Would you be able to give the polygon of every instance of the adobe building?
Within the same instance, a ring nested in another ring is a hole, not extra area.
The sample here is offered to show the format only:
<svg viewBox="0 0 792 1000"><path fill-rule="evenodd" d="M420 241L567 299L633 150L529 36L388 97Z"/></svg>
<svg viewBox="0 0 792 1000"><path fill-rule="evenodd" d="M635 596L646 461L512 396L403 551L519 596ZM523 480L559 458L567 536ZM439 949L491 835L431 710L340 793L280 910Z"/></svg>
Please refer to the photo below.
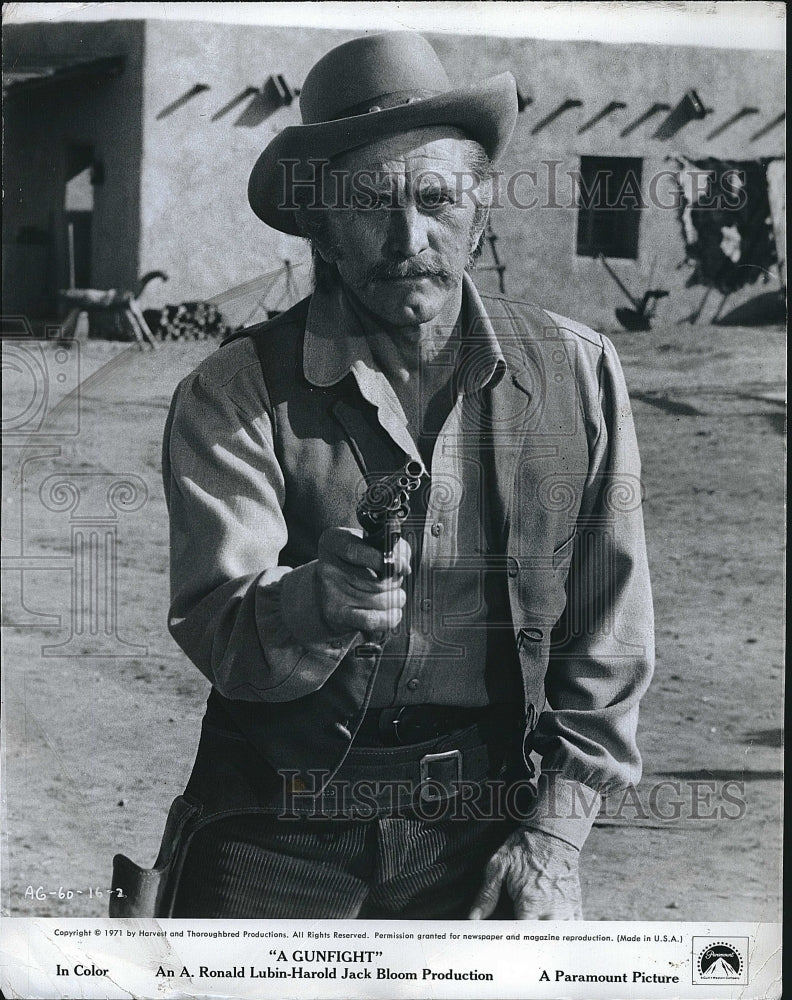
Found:
<svg viewBox="0 0 792 1000"><path fill-rule="evenodd" d="M284 260L292 261L296 280L286 298L310 287L307 246L266 228L247 207L246 180L259 152L277 131L300 120L297 93L310 66L329 49L355 32L142 20L109 22L8 25L4 30L5 143L4 313L40 317L56 315L58 289L73 287L136 289L140 276L159 269L170 277L167 285L152 281L142 295L143 306L214 298L236 323L261 319L260 311L290 305L269 297ZM477 282L535 302L605 329L640 323L656 307L657 321L712 320L763 294L781 296L784 285L784 56L783 52L444 35L429 35L453 81L468 82L509 69L517 78L521 108L513 143L500 165L499 204Z"/></svg>

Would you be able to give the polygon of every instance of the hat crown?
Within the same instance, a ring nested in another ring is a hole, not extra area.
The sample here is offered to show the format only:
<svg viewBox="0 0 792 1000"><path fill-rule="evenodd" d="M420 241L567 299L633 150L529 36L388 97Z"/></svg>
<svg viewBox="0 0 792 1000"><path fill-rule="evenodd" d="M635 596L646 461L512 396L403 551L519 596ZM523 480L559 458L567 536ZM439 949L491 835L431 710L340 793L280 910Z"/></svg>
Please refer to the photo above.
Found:
<svg viewBox="0 0 792 1000"><path fill-rule="evenodd" d="M400 104L406 102L411 95L423 97L446 92L451 89L450 81L434 49L422 36L412 32L392 32L353 39L331 50L315 64L306 77L300 94L300 108L304 125L332 121L365 111L390 95L399 95Z"/></svg>

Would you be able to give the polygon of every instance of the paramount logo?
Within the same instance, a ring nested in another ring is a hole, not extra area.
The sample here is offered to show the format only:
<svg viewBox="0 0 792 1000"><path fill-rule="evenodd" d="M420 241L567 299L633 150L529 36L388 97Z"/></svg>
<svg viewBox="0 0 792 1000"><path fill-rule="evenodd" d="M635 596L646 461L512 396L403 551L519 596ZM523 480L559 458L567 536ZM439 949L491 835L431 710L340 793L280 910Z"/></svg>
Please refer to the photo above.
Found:
<svg viewBox="0 0 792 1000"><path fill-rule="evenodd" d="M692 983L696 985L719 983L725 985L740 985L748 983L748 968L747 964L748 938L733 938L716 940L702 937L693 937Z"/></svg>

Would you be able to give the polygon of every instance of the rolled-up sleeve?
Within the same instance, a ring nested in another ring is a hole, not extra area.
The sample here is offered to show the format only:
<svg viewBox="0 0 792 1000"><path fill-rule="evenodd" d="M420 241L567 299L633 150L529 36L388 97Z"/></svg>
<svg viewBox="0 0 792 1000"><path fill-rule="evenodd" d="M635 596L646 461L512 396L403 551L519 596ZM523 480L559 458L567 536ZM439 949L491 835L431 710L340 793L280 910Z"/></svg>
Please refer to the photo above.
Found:
<svg viewBox="0 0 792 1000"><path fill-rule="evenodd" d="M611 343L604 336L597 366L597 434L590 450L590 466L567 584L567 606L556 629L546 682L547 705L536 728L534 747L541 756L545 780L540 786L540 797L547 797L547 808L540 807L529 825L581 846L600 806L595 794L637 783L641 775L641 759L636 740L639 703L649 684L654 667L654 627L652 601L644 535L640 461L628 393L619 360Z"/></svg>
<svg viewBox="0 0 792 1000"><path fill-rule="evenodd" d="M170 520L171 603L168 622L171 634L194 664L225 697L251 701L289 701L321 688L357 637L332 635L321 619L315 597L315 562L295 568L278 564L288 537L282 510L286 486L274 450L272 423L264 397L260 369L252 362L229 375L222 369L197 369L180 384L174 396L166 425L163 447L163 475Z"/></svg>

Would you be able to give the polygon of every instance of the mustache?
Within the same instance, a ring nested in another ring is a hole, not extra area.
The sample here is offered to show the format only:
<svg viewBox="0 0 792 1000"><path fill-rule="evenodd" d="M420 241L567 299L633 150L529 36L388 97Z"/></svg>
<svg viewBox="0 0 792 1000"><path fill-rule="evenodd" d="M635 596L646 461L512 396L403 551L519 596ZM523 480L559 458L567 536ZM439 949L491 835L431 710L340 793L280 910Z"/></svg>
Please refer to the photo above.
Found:
<svg viewBox="0 0 792 1000"><path fill-rule="evenodd" d="M400 261L382 261L372 266L367 273L367 280L390 280L434 276L450 282L458 276L444 264L441 259L433 257L423 259L419 258L412 258Z"/></svg>

